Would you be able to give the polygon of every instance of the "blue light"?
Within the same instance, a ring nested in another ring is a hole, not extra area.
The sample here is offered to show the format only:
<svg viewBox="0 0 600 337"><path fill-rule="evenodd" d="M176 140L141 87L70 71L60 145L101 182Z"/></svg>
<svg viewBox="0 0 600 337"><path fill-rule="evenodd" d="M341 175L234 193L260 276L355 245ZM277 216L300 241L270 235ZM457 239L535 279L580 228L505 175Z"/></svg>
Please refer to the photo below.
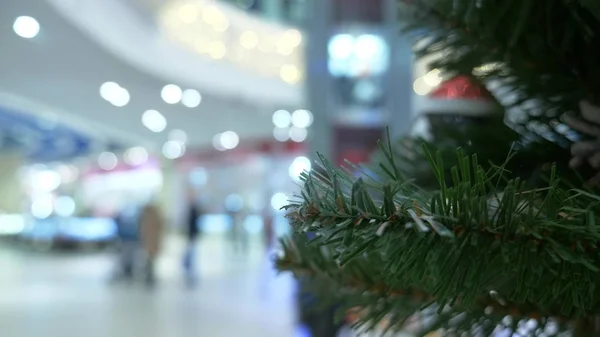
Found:
<svg viewBox="0 0 600 337"><path fill-rule="evenodd" d="M242 197L240 195L236 194L231 194L225 198L225 207L227 211L234 212L238 212L242 210L244 205L244 201Z"/></svg>
<svg viewBox="0 0 600 337"><path fill-rule="evenodd" d="M245 218L243 225L245 230L250 234L255 234L259 233L263 230L264 224L264 222L262 216L258 215L250 215Z"/></svg>

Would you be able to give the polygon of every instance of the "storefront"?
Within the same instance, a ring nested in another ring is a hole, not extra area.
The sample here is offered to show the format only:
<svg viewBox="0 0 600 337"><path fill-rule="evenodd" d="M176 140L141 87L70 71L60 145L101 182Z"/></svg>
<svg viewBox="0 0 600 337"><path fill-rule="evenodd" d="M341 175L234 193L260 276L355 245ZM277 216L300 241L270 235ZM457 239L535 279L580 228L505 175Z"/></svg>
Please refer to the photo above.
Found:
<svg viewBox="0 0 600 337"><path fill-rule="evenodd" d="M205 221L201 221L200 225L206 232L224 232L230 229L230 215L235 214L243 223L244 230L249 233L261 232L265 215L273 217L275 224L275 231L280 235L287 231L287 222L284 217L284 213L280 208L287 204L288 200L299 188L299 175L305 170L310 170L311 162L305 155L305 150L303 144L291 142L279 143L274 141L254 142L226 152L211 150L199 151L188 154L177 163L177 169L180 173L172 193L174 200L173 205L177 210L176 218L182 221L190 202L187 198L192 194L205 212Z"/></svg>

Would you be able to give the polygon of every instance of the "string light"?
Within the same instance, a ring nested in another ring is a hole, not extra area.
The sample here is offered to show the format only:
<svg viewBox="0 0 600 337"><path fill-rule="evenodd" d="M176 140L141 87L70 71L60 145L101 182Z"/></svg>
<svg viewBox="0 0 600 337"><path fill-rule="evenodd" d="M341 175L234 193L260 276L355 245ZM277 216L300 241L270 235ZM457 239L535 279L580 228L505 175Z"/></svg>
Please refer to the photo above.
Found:
<svg viewBox="0 0 600 337"><path fill-rule="evenodd" d="M199 14L198 12L198 8L192 4L187 3L189 4L184 4L179 8L178 13L180 20L185 23L190 24L194 22L198 19Z"/></svg>
<svg viewBox="0 0 600 337"><path fill-rule="evenodd" d="M302 40L302 36L300 32L298 30L294 29L290 29L285 32L282 36L282 40L283 40L288 44L293 47L297 47L301 44Z"/></svg>
<svg viewBox="0 0 600 337"><path fill-rule="evenodd" d="M427 95L432 89L432 87L428 85L427 84L422 77L417 79L416 79L413 84L413 88L414 92L418 95L423 96Z"/></svg>
<svg viewBox="0 0 600 337"><path fill-rule="evenodd" d="M209 6L205 8L204 9L202 13L202 17L204 21L210 24L214 24L217 21L222 17L222 15L218 8L214 6Z"/></svg>
<svg viewBox="0 0 600 337"><path fill-rule="evenodd" d="M252 30L244 30L245 25L234 17L229 15L229 11L222 8L222 4L215 2L208 4L204 1L181 0L169 2L160 9L159 23L165 34L184 46L188 49L216 60L222 60L267 77L278 78L290 84L296 84L300 82L303 76L303 35L298 29L269 30L256 27Z"/></svg>
<svg viewBox="0 0 600 337"><path fill-rule="evenodd" d="M240 43L243 47L247 49L251 49L255 48L258 44L258 38L257 34L253 31L245 31L240 37Z"/></svg>
<svg viewBox="0 0 600 337"><path fill-rule="evenodd" d="M434 87L440 85L442 81L441 72L439 69L433 69L424 76L423 77L423 81L429 86Z"/></svg>
<svg viewBox="0 0 600 337"><path fill-rule="evenodd" d="M300 77L300 73L297 67L293 65L287 64L280 67L280 77L286 82L292 84L294 84L298 82Z"/></svg>

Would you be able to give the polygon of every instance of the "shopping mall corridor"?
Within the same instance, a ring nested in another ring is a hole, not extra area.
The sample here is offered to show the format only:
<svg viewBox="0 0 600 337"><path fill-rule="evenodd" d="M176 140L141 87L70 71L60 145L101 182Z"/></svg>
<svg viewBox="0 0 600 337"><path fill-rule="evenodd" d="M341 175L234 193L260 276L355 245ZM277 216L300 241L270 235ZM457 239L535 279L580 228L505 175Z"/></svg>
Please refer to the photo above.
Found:
<svg viewBox="0 0 600 337"><path fill-rule="evenodd" d="M153 291L138 283L111 285L107 281L114 263L114 257L109 251L97 252L32 252L9 244L0 249L0 330L2 336L19 337L65 337L69 336L86 337L152 337L156 336L243 337L279 337L294 336L293 281L285 275L277 277L267 264L267 258L259 245L253 245L247 254L233 255L225 240L205 237L201 243L200 258L201 280L195 289L186 288L181 272L182 240L174 237L168 240L158 265L159 282Z"/></svg>

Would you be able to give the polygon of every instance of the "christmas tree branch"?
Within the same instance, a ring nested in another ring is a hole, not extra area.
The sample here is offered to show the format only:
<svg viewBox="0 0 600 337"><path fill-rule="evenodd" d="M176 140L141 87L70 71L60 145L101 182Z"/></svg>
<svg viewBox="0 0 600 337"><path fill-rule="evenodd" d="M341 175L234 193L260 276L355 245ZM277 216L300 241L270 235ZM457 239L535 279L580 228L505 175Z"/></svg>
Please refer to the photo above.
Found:
<svg viewBox="0 0 600 337"><path fill-rule="evenodd" d="M377 187L368 188L362 178L354 179L322 160L324 174L305 175L305 187L300 200L287 207L289 219L294 229L295 239L286 243L285 255L279 260L279 267L286 270L324 274L342 290L339 294L357 293L363 301L365 293L375 300L371 306L371 311L382 300L398 303L396 297L404 298L418 296L420 305L429 302L440 310L451 308L457 312L481 312L494 303L485 300L493 292L501 298L500 306L517 317L583 317L598 313L600 297L596 292L599 260L598 249L600 229L594 224L598 198L584 191L562 189L553 170L547 188L529 189L523 180L511 178L505 164L483 171L475 156L468 157L458 153L458 166L452 168L452 182L448 184L443 177L444 161L429 155L431 171L438 177L439 189L428 193L416 188L394 169L395 161L389 146L386 150L389 161L381 163L389 177ZM300 238L307 233L316 233L312 241L304 243ZM401 309L386 307L380 314ZM575 283L572 275L578 275Z"/></svg>
<svg viewBox="0 0 600 337"><path fill-rule="evenodd" d="M546 123L568 111L576 112L578 102L583 99L597 101L600 90L600 72L594 60L600 58L600 51L595 47L600 41L600 21L596 6L587 1L567 2L560 0L533 0L519 6L517 1L495 1L435 0L417 1L401 0L401 13L408 30L417 34L417 56L426 56L442 52L445 56L433 62L432 67L438 68L449 74L472 74L484 84L500 85L505 92L495 94L505 96L509 93L515 96L509 101L504 98L503 105L508 108L517 108L527 111L532 118ZM555 25L556 20L563 21L564 25ZM511 21L510 25L502 24Z"/></svg>

